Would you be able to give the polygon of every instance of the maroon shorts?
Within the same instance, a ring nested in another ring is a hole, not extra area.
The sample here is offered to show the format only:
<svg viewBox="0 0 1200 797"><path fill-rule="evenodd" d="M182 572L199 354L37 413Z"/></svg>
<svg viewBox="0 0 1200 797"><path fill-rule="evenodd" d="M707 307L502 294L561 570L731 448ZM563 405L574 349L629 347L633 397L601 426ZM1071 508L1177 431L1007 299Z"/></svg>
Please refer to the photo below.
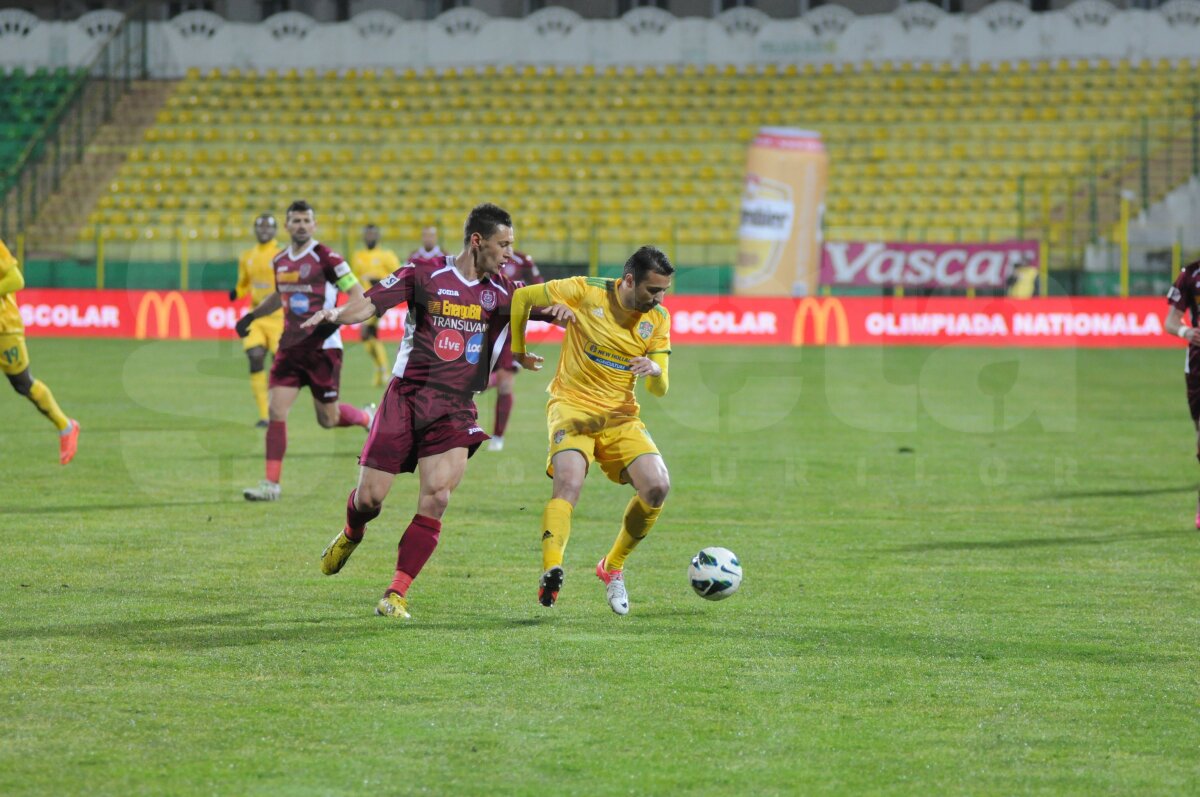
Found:
<svg viewBox="0 0 1200 797"><path fill-rule="evenodd" d="M469 458L489 437L478 424L476 407L470 394L458 394L393 378L381 400L359 460L361 465L393 474L415 471L418 459L465 447Z"/></svg>
<svg viewBox="0 0 1200 797"><path fill-rule="evenodd" d="M279 350L274 358L269 377L269 386L300 387L308 386L316 400L325 403L338 401L341 365L343 353L341 349L288 348Z"/></svg>

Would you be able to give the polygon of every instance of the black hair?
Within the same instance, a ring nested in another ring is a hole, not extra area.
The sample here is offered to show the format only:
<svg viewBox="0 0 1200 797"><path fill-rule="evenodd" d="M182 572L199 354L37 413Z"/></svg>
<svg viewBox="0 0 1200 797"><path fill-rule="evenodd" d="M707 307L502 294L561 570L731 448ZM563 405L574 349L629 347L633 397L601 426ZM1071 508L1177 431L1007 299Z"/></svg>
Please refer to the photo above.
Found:
<svg viewBox="0 0 1200 797"><path fill-rule="evenodd" d="M369 223L363 226L363 231L370 230L379 230L379 226L373 223Z"/></svg>
<svg viewBox="0 0 1200 797"><path fill-rule="evenodd" d="M626 261L623 274L633 276L635 284L641 283L646 277L651 272L669 276L674 273L675 269L664 252L654 246L642 246Z"/></svg>
<svg viewBox="0 0 1200 797"><path fill-rule="evenodd" d="M300 199L292 202L287 209L286 215L290 216L291 213L296 212L301 213L312 212L315 219L315 210L307 201Z"/></svg>
<svg viewBox="0 0 1200 797"><path fill-rule="evenodd" d="M464 244L468 243L473 233L478 233L485 239L491 237L496 231L499 226L513 227L512 218L508 212L493 203L483 203L473 208L467 219L464 234Z"/></svg>

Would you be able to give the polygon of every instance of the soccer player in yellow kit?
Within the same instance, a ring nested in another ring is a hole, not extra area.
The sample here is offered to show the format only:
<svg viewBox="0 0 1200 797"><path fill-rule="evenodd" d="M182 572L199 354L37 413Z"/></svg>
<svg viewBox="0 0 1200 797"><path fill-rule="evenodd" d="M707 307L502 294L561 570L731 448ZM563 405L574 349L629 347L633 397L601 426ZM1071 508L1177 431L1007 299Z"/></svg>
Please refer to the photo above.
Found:
<svg viewBox="0 0 1200 797"><path fill-rule="evenodd" d="M364 227L363 234L364 248L353 253L350 264L353 272L359 279L366 291L401 267L396 254L391 250L379 248L380 230L375 224L369 224ZM385 347L378 337L379 317L373 316L360 325L360 333L364 347L375 364L373 386L382 386L390 377L391 372Z"/></svg>
<svg viewBox="0 0 1200 797"><path fill-rule="evenodd" d="M17 262L4 243L0 240L0 368L16 392L30 400L60 431L60 464L67 465L76 454L80 428L78 422L67 417L58 406L49 388L42 382L33 378L30 371L23 326L14 294L24 287L24 279Z"/></svg>
<svg viewBox="0 0 1200 797"><path fill-rule="evenodd" d="M661 397L667 393L670 315L660 303L669 287L674 269L664 252L646 245L629 257L620 280L574 277L521 288L515 292L512 305L512 350L514 359L532 371L542 359L526 351L525 328L530 306L565 304L575 315L567 327L556 374L548 389L547 417L549 437L547 473L553 480L553 494L541 517L543 570L537 599L543 606L553 606L563 582L563 554L570 532L572 513L591 462L596 461L611 481L632 485L636 492L625 510L622 526L610 551L597 565L596 574L605 585L610 608L620 616L629 613L629 603L623 572L626 557L649 532L660 513L670 486L668 469L640 417L634 389L637 378L644 377L650 393Z"/></svg>
<svg viewBox="0 0 1200 797"><path fill-rule="evenodd" d="M256 307L267 297L275 292L275 284L273 259L283 248L276 239L277 223L274 217L264 213L255 220L254 227L257 244L240 255L237 287L229 293L232 302L250 295L252 307ZM283 329L283 311L281 309L269 315L255 320L250 327L250 333L242 342L249 364L251 386L259 415L257 427L266 428L269 424L267 375L265 371L266 354L275 355Z"/></svg>

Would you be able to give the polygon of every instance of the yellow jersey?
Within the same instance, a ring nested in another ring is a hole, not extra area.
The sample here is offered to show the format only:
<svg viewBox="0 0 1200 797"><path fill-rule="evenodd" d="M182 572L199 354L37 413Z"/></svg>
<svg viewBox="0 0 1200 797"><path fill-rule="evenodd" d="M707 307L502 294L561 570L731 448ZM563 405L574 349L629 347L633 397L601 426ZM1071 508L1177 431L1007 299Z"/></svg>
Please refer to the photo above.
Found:
<svg viewBox="0 0 1200 797"><path fill-rule="evenodd" d="M359 279L365 289L369 289L374 283L383 279L401 267L398 257L392 250L376 248L374 249L364 249L354 252L351 259L351 269Z"/></svg>
<svg viewBox="0 0 1200 797"><path fill-rule="evenodd" d="M273 259L283 248L276 240L263 244L258 244L242 253L239 258L238 279L236 294L239 299L249 295L253 306L256 306L276 290ZM282 308L271 316L282 315Z"/></svg>
<svg viewBox="0 0 1200 797"><path fill-rule="evenodd" d="M580 277L550 281L530 288L544 289L544 297L535 297L534 306L565 304L573 310L576 319L567 325L556 375L547 389L551 396L578 407L604 413L637 414L639 407L634 394L636 378L630 371L629 363L632 358L670 352L670 314L662 305L644 314L624 309L617 298L617 280Z"/></svg>
<svg viewBox="0 0 1200 797"><path fill-rule="evenodd" d="M24 286L24 280L16 259L7 248L4 243L0 240L0 287L0 322L0 334L22 334L24 330L16 300L16 291Z"/></svg>

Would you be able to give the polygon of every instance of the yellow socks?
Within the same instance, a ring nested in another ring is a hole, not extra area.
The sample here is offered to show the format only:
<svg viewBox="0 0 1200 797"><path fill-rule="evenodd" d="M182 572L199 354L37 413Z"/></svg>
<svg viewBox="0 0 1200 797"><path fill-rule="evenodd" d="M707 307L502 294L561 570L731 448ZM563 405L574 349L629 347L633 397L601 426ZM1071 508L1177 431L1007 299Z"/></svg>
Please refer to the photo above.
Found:
<svg viewBox="0 0 1200 797"><path fill-rule="evenodd" d="M387 354L384 344L379 339L373 339L365 342L366 349L369 355L379 370L386 370L387 366Z"/></svg>
<svg viewBox="0 0 1200 797"><path fill-rule="evenodd" d="M562 564L564 550L569 537L573 507L568 501L556 498L550 500L545 507L542 518L542 537L543 571Z"/></svg>
<svg viewBox="0 0 1200 797"><path fill-rule="evenodd" d="M267 373L264 371L250 373L250 379L251 387L258 410L260 419L268 419L268 386Z"/></svg>
<svg viewBox="0 0 1200 797"><path fill-rule="evenodd" d="M606 569L611 572L623 569L626 558L643 538L648 534L661 512L662 507L652 507L635 494L627 506L623 520L622 527L611 549L605 558Z"/></svg>
<svg viewBox="0 0 1200 797"><path fill-rule="evenodd" d="M61 432L66 430L69 425L69 421L56 402L49 388L39 380L35 380L29 392L28 397L43 415L47 417L57 428Z"/></svg>

